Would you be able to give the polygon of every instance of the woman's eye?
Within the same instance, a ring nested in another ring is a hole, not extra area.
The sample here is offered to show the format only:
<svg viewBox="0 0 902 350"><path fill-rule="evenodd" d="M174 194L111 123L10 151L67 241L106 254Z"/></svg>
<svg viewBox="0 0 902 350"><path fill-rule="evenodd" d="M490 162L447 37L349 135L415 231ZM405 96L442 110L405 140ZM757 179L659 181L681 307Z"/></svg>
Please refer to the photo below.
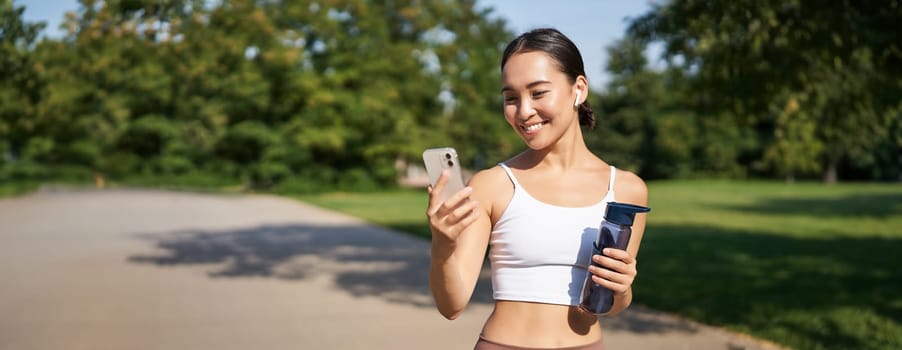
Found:
<svg viewBox="0 0 902 350"><path fill-rule="evenodd" d="M512 96L507 96L502 98L505 103L511 103L516 102L517 98Z"/></svg>
<svg viewBox="0 0 902 350"><path fill-rule="evenodd" d="M537 91L532 94L533 98L540 98L545 95L548 91Z"/></svg>

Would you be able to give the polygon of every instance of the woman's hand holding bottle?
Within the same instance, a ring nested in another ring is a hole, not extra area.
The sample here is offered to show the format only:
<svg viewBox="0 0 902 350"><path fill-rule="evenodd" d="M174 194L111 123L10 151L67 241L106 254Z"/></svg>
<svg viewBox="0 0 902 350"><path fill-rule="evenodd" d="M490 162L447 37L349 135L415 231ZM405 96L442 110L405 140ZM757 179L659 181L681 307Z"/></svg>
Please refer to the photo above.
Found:
<svg viewBox="0 0 902 350"><path fill-rule="evenodd" d="M592 255L593 263L600 264L604 269L590 264L588 270L592 275L592 281L612 291L616 295L622 295L627 293L630 289L637 275L636 259L632 258L629 253L624 250L609 248L605 248L602 255Z"/></svg>

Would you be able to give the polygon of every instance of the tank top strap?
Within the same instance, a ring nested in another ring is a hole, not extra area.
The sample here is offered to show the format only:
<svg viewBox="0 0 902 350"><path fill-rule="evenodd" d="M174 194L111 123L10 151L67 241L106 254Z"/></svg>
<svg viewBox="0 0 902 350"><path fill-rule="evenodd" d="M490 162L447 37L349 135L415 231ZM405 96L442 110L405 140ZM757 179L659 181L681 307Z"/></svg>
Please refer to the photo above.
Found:
<svg viewBox="0 0 902 350"><path fill-rule="evenodd" d="M608 192L605 197L608 201L615 201L615 194L614 189L616 174L616 167L612 165L610 167L610 176L609 183Z"/></svg>
<svg viewBox="0 0 902 350"><path fill-rule="evenodd" d="M502 162L498 164L507 174L513 184L515 188L521 187L512 172L510 168L503 162Z"/></svg>

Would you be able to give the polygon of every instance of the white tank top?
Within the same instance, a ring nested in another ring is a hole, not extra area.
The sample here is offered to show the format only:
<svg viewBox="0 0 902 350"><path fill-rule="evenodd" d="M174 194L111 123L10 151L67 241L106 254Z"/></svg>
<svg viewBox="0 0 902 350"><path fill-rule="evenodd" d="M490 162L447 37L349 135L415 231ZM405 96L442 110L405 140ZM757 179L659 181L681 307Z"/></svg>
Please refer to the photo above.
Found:
<svg viewBox="0 0 902 350"><path fill-rule="evenodd" d="M599 202L587 207L563 207L544 203L533 197L519 184L508 166L500 164L514 185L514 192L509 204L493 228L490 238L491 249L489 255L492 274L493 296L495 300L510 300L575 306L579 304L580 293L585 280L595 240L608 203L614 201L614 184L616 168L612 165L607 195Z"/></svg>

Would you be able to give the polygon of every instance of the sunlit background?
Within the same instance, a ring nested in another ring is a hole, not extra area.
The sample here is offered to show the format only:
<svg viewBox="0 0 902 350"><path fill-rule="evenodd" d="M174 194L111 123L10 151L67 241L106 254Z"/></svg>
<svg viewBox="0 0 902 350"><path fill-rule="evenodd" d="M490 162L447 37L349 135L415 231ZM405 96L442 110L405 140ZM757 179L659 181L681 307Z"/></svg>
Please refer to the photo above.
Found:
<svg viewBox="0 0 902 350"><path fill-rule="evenodd" d="M470 319L447 325L432 308L426 282L430 233L423 217L426 196L421 151L434 146L456 146L468 175L511 157L525 147L501 117L499 60L504 45L521 31L554 26L574 40L584 56L598 128L583 131L588 147L601 158L648 181L651 211L642 245L634 307L621 318L602 319L612 348L659 348L665 344L684 344L688 348L767 348L767 341L797 349L902 349L902 273L897 257L902 245L902 7L901 1L597 1L133 0L123 1L0 0L0 306L1 349L69 348L246 348L267 339L311 341L326 348L377 338L376 348L397 348L388 335L416 333L440 338L449 349L470 346L492 301L483 278L474 296ZM351 338L347 331L383 336Z"/></svg>

